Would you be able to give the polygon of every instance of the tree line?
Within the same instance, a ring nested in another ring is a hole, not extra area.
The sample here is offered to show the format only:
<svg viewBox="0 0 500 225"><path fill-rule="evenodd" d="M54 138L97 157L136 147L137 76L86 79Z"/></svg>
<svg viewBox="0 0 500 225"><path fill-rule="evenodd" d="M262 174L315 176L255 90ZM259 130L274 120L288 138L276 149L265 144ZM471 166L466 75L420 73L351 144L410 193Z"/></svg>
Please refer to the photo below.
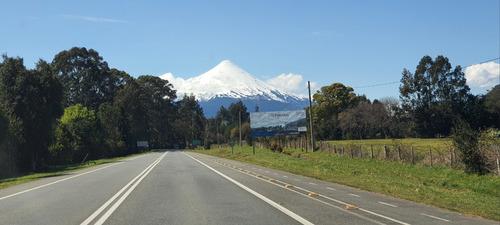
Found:
<svg viewBox="0 0 500 225"><path fill-rule="evenodd" d="M312 106L315 136L321 140L360 139L420 137L424 138L447 137L453 134L453 130L461 124L467 124L471 130L482 130L490 128L500 129L500 84L484 95L475 95L471 94L461 67L452 67L447 57L439 56L433 59L429 56L423 56L413 73L404 68L402 74L399 99L389 97L378 100L371 101L363 95L356 95L353 88L339 83L323 87L313 95L315 105Z"/></svg>
<svg viewBox="0 0 500 225"><path fill-rule="evenodd" d="M34 69L26 69L21 57L9 57L4 54L0 66L0 176L11 174L21 171L39 171L54 165L79 163L86 157L93 159L125 155L139 152L137 141L148 141L151 148L171 148L177 145L186 146L192 140L201 139L206 121L201 108L193 95L183 97L181 101L176 101L177 97L176 92L168 81L149 75L144 75L134 78L125 72L114 68L110 68L96 50L75 47L57 54L51 62L39 59Z"/></svg>
<svg viewBox="0 0 500 225"><path fill-rule="evenodd" d="M39 60L34 69L26 69L22 58L3 55L0 65L0 163L0 176L21 171L39 171L54 165L80 163L86 156L90 159L128 155L139 152L138 141L147 141L152 148L176 148L193 147L202 144L207 148L214 144L234 141L238 144L240 132L243 140L252 145L250 128L249 109L240 101L233 103L227 108L222 106L214 118L206 118L194 95L185 95L179 101L176 92L170 82L151 75L142 75L135 78L117 68L110 68L96 50L75 47L56 54L51 62ZM485 95L472 95L460 66L453 68L446 57L439 56L434 59L425 55L420 61L414 73L404 68L402 74L399 99L389 97L371 101L363 95L356 95L353 88L340 83L324 86L313 95L312 118L314 122L313 130L317 139L322 140L390 138L423 137L443 137L462 133L465 127L469 133L489 128L500 129L500 85L494 88ZM259 111L258 105L252 111ZM307 117L311 116L306 107Z"/></svg>

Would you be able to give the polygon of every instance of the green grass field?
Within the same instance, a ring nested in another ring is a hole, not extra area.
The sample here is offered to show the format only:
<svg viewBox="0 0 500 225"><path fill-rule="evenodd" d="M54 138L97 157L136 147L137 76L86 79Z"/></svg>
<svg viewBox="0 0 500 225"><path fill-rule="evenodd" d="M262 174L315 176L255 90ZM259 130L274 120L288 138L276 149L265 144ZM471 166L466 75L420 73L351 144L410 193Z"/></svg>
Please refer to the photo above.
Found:
<svg viewBox="0 0 500 225"><path fill-rule="evenodd" d="M235 147L235 154L231 154L231 148L225 148L210 150L197 150L196 152L235 160L268 167L327 181L346 185L369 191L427 204L462 213L500 221L500 177L493 175L480 176L467 174L462 171L444 167L432 167L420 165L414 165L393 161L389 161L367 158L358 158L352 159L346 155L337 155L322 151L318 151L311 153L306 153L298 149L285 149L283 153L274 153L267 149L256 148L255 156L251 147ZM431 144L437 146L447 144L437 141ZM415 144L420 144L417 139Z"/></svg>

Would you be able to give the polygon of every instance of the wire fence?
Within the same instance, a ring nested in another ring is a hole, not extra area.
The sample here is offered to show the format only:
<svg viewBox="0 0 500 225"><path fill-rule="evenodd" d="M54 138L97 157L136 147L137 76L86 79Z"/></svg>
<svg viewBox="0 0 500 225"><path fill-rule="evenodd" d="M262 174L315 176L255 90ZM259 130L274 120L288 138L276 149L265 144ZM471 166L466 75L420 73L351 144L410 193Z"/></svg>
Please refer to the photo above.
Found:
<svg viewBox="0 0 500 225"><path fill-rule="evenodd" d="M329 154L348 157L354 160L359 158L376 160L393 161L413 165L419 165L433 167L450 167L456 169L464 169L465 167L462 158L463 156L461 152L451 145L435 147L431 146L415 146L396 141L391 144L335 144L330 141L316 141L316 150ZM500 146L490 146L489 148L481 149L481 154L484 159L486 166L491 173L500 175ZM310 143L307 138L302 138L286 138L278 139L278 143L284 150L289 149L301 150L303 152L311 152ZM253 145L258 148L270 148L272 143L276 143L276 139L261 139L258 141L254 139ZM222 144L219 146L213 144L212 148L225 147L229 147L229 144Z"/></svg>

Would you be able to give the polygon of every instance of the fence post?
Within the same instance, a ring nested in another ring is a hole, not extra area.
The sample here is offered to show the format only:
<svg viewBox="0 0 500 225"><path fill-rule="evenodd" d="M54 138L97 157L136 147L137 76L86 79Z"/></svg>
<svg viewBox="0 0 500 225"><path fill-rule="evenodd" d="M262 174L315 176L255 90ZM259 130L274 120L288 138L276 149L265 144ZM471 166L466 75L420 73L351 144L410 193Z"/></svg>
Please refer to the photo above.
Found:
<svg viewBox="0 0 500 225"><path fill-rule="evenodd" d="M341 155L344 155L344 146L342 146L342 150Z"/></svg>
<svg viewBox="0 0 500 225"><path fill-rule="evenodd" d="M384 145L385 159L387 160L389 157L388 150L386 145Z"/></svg>
<svg viewBox="0 0 500 225"><path fill-rule="evenodd" d="M432 153L432 149L430 146L429 150L430 156L430 162L432 168L433 166L433 162Z"/></svg>
<svg viewBox="0 0 500 225"><path fill-rule="evenodd" d="M337 152L336 145L332 146L334 147L334 154L338 153Z"/></svg>
<svg viewBox="0 0 500 225"><path fill-rule="evenodd" d="M500 162L498 157L496 161L497 165L498 172L500 175Z"/></svg>
<svg viewBox="0 0 500 225"><path fill-rule="evenodd" d="M401 160L401 149L399 145L398 147L398 155L400 162Z"/></svg>
<svg viewBox="0 0 500 225"><path fill-rule="evenodd" d="M363 156L362 149L362 145L360 145L360 158L364 157Z"/></svg>
<svg viewBox="0 0 500 225"><path fill-rule="evenodd" d="M373 159L374 158L373 149L373 145L371 145L371 158Z"/></svg>
<svg viewBox="0 0 500 225"><path fill-rule="evenodd" d="M351 159L353 159L354 153L353 149L351 147L350 151L351 155Z"/></svg>
<svg viewBox="0 0 500 225"><path fill-rule="evenodd" d="M450 157L450 167L452 167L453 163L453 156L451 148L451 146L449 147Z"/></svg>
<svg viewBox="0 0 500 225"><path fill-rule="evenodd" d="M457 160L456 151L454 147L453 151L454 157L454 161L457 162Z"/></svg>
<svg viewBox="0 0 500 225"><path fill-rule="evenodd" d="M411 158L412 166L414 163L414 153L413 146L411 146Z"/></svg>

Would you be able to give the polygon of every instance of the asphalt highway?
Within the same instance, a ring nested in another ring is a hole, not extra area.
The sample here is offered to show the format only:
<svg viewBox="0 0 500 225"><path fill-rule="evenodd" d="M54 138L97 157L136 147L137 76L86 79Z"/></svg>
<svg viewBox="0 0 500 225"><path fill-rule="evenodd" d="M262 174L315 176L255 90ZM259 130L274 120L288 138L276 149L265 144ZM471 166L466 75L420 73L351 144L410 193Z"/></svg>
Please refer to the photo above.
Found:
<svg viewBox="0 0 500 225"><path fill-rule="evenodd" d="M177 151L160 151L59 176L52 177L0 190L0 224L174 224L346 224L498 224L498 222L466 216L434 207L363 191L349 187L248 164L194 153Z"/></svg>

